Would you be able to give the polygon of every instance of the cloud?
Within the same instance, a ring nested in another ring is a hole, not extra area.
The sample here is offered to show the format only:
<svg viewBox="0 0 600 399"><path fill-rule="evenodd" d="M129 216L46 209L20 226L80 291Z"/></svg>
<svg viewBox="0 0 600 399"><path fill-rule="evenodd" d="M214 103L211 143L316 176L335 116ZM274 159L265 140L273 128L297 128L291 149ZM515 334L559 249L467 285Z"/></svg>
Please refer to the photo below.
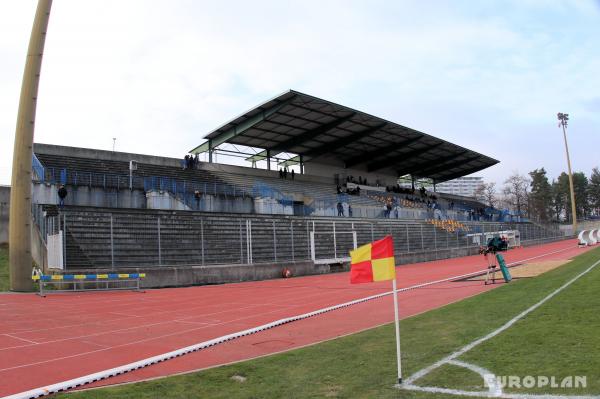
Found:
<svg viewBox="0 0 600 399"><path fill-rule="evenodd" d="M572 113L572 154L587 170L594 166L589 142L595 142L600 122L595 105L600 79L600 55L595 40L600 32L596 22L599 14L596 2L510 2L502 4L463 2L292 2L270 1L261 2L127 1L89 2L62 0L53 4L41 81L36 136L36 141L108 149L116 136L118 150L179 157L201 141L202 136L242 112L290 88L344 104L438 136L500 159L503 163L483 173L487 177L501 181L506 170L546 166L548 171L561 170L560 141L555 142L555 114L559 111ZM25 52L35 1L0 3L0 55L4 61L0 68L2 86L0 128L5 132L0 139L0 183L8 183L14 126ZM540 155L532 162L531 151Z"/></svg>

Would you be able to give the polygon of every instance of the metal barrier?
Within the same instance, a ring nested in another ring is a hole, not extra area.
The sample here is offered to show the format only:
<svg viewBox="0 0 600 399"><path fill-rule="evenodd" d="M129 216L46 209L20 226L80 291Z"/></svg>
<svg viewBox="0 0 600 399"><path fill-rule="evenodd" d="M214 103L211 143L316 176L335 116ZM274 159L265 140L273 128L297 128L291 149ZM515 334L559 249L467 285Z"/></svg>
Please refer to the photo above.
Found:
<svg viewBox="0 0 600 399"><path fill-rule="evenodd" d="M351 232L355 232L358 243L366 243L388 234L394 237L396 255L400 257L406 254L457 248L479 247L468 234L510 230L519 230L522 242L542 241L564 237L558 230L544 230L538 226L526 224L481 223L463 222L466 227L449 231L424 222L382 219L376 220L361 220L348 218L330 219L312 219L300 217L236 216L229 214L205 214L182 212L175 214L157 214L85 211L67 211L59 217L49 218L45 230L52 233L57 229L64 231L64 260L67 269L82 268L99 268L116 270L129 267L151 267L187 265L242 264L303 261L314 259L332 259L339 258L354 246ZM311 233L319 238L311 249Z"/></svg>
<svg viewBox="0 0 600 399"><path fill-rule="evenodd" d="M143 292L140 288L140 283L141 279L145 278L145 273L131 273L121 274L112 273L108 274L58 274L52 275L34 274L31 279L39 284L39 296L45 297L47 293L69 292L92 291L121 290L131 290ZM47 290L43 289L48 285L53 286L60 286L72 284L72 289L57 289ZM123 283L129 283L133 282L134 286L123 285Z"/></svg>

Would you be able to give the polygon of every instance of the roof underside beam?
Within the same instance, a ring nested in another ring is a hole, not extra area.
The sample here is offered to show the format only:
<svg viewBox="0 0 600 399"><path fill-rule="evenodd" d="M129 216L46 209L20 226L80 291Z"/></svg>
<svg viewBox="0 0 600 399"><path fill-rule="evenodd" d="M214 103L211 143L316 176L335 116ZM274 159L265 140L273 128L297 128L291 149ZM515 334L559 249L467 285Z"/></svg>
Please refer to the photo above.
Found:
<svg viewBox="0 0 600 399"><path fill-rule="evenodd" d="M442 145L444 143L438 143L431 146L424 148L415 150L402 154L398 156L398 160L403 162L417 157L422 155ZM367 165L367 169L370 173L390 166L390 163L395 163L389 159L384 159L379 161L374 162ZM402 175L411 173L412 168L408 168L406 172L402 171L399 172L399 175Z"/></svg>
<svg viewBox="0 0 600 399"><path fill-rule="evenodd" d="M390 144L383 148L379 148L375 150L367 152L344 161L347 168L349 168L358 164L364 163L370 160L375 159L381 158L393 152L403 148L423 138L423 136L417 136L404 140L400 142Z"/></svg>
<svg viewBox="0 0 600 399"><path fill-rule="evenodd" d="M211 151L215 148L231 139L249 129L258 123L266 120L272 115L293 101L296 96L293 96L288 99L273 106L271 108L265 109L253 116L234 126L228 130L219 134L218 136L207 140L207 141L190 151L191 153L196 154Z"/></svg>
<svg viewBox="0 0 600 399"><path fill-rule="evenodd" d="M297 136L291 138L270 148L271 156L273 156L285 151L288 151L291 147L303 144L303 143L331 130L353 117L357 113L353 112L351 114L334 120L318 127L314 129L308 130ZM245 159L248 161L257 161L265 159L267 156L267 149L253 156Z"/></svg>
<svg viewBox="0 0 600 399"><path fill-rule="evenodd" d="M351 134L351 135L343 137L316 148L303 153L305 160L309 160L325 154L330 153L336 149L344 147L368 135L381 129L387 125L387 122L379 125L363 130Z"/></svg>
<svg viewBox="0 0 600 399"><path fill-rule="evenodd" d="M441 163L447 162L454 159L459 156L467 152L468 151L463 151L460 153L451 155L451 156L442 157L434 160L425 160L416 164L397 171L399 175L409 174L413 175L417 172L423 170L432 166L431 163L435 163L435 167ZM424 151L419 154L412 154L411 158L421 155L428 151ZM441 145L443 143L439 143L437 146ZM430 151L433 147L429 147Z"/></svg>
<svg viewBox="0 0 600 399"><path fill-rule="evenodd" d="M282 166L283 167L300 164L301 160L300 161L300 156L296 156L286 160L279 163L278 162L278 166Z"/></svg>
<svg viewBox="0 0 600 399"><path fill-rule="evenodd" d="M272 156L274 156L278 154L278 152L272 152L268 155L268 150L264 150L260 152L247 158L245 158L245 161L254 162L260 161L266 159L267 155Z"/></svg>

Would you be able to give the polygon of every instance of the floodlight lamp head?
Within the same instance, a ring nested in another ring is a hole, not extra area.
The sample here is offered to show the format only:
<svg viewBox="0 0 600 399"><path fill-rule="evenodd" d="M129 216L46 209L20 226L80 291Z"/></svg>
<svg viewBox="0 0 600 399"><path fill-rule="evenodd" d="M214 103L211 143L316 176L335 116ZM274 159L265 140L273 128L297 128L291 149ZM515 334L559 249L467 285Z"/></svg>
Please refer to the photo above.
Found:
<svg viewBox="0 0 600 399"><path fill-rule="evenodd" d="M567 126L567 123L569 119L569 114L565 113L558 113L557 116L559 120L560 121L559 126L562 124L563 126Z"/></svg>

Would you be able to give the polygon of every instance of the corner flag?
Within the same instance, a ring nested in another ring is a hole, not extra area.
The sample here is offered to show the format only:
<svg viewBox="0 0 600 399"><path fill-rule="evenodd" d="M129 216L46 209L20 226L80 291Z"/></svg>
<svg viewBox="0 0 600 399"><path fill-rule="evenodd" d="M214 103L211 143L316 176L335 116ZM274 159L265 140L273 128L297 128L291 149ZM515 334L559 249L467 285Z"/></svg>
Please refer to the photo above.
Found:
<svg viewBox="0 0 600 399"><path fill-rule="evenodd" d="M362 283L391 280L395 279L395 264L392 235L362 246L350 252L351 260L351 276L350 274L351 283Z"/></svg>

